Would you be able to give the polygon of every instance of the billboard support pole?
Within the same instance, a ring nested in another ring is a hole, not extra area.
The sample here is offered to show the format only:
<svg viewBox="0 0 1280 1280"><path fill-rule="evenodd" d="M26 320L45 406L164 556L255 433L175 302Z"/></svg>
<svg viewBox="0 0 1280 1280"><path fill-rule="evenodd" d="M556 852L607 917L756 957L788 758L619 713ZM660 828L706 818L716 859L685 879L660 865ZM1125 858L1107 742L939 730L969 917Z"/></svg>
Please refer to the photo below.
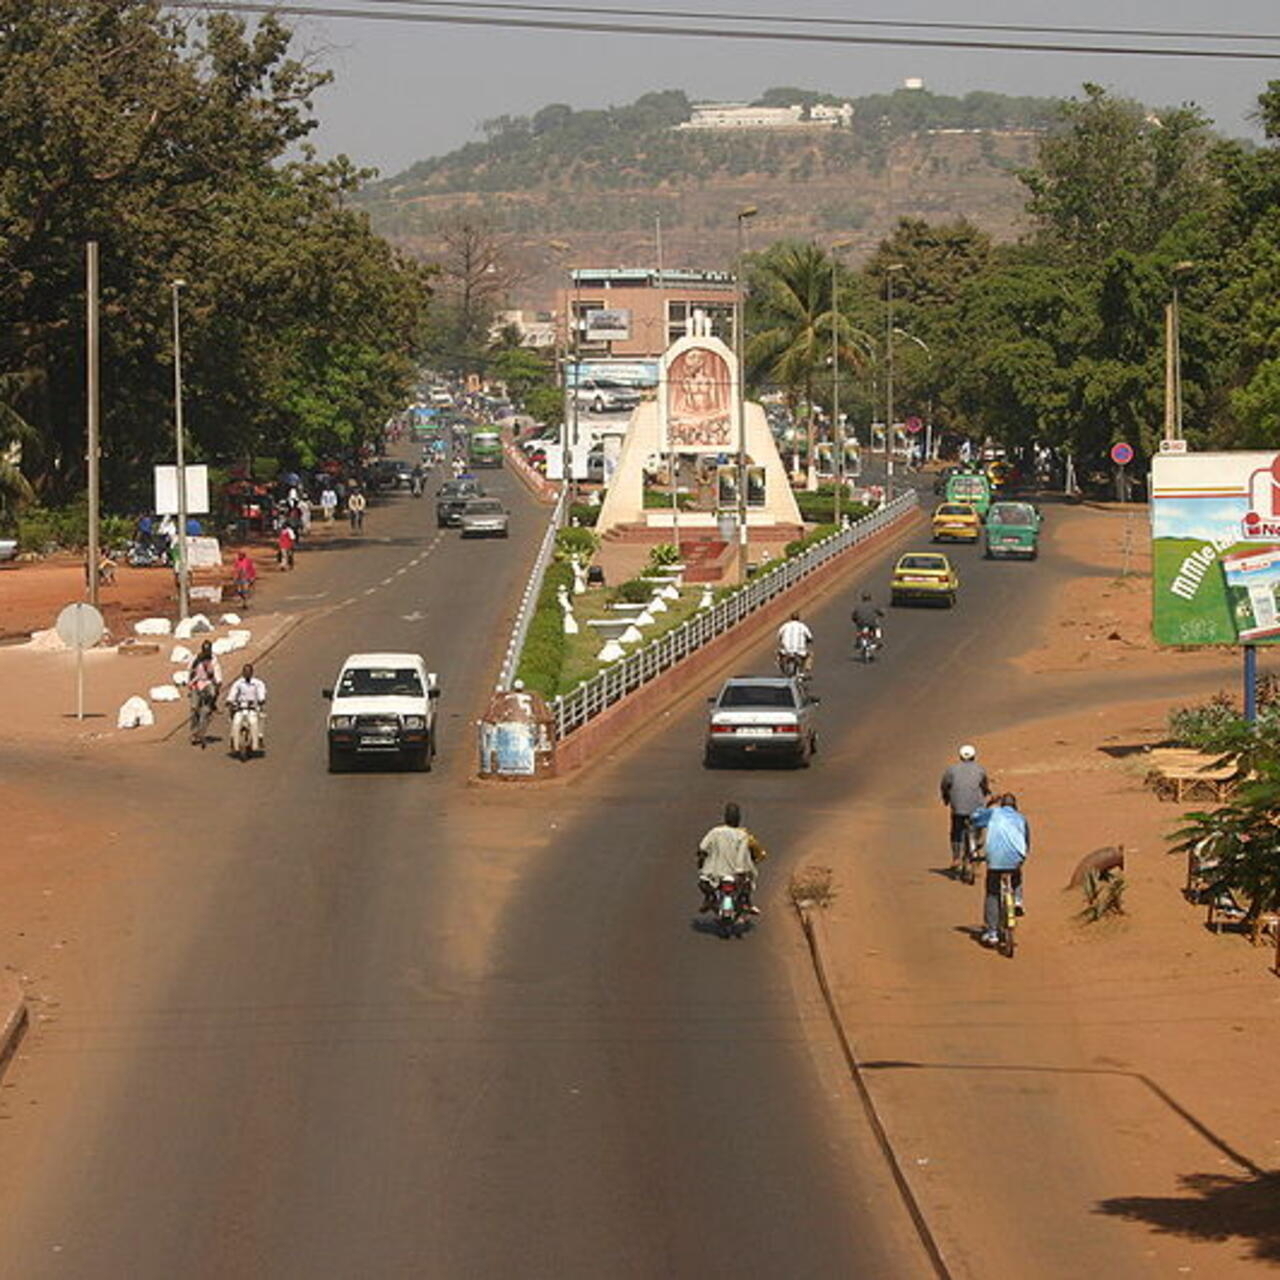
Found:
<svg viewBox="0 0 1280 1280"><path fill-rule="evenodd" d="M1249 644L1243 647L1244 664L1243 668L1244 684L1244 719L1251 724L1256 723L1258 714L1257 683L1257 646Z"/></svg>

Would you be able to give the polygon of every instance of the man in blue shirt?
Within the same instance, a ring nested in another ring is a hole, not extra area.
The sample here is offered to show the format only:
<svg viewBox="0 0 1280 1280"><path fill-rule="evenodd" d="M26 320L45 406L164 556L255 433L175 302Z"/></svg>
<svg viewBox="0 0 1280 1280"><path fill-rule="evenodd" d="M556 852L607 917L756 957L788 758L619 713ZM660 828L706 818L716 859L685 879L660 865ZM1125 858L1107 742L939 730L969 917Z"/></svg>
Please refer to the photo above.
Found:
<svg viewBox="0 0 1280 1280"><path fill-rule="evenodd" d="M984 946L995 946L998 939L1000 873L1011 872L1019 915L1022 910L1022 867L1030 851L1031 841L1029 825L1018 809L1015 796L1007 793L995 798L990 807L977 810L972 819L975 825L986 830L985 850L987 863L985 882L984 927L981 939Z"/></svg>

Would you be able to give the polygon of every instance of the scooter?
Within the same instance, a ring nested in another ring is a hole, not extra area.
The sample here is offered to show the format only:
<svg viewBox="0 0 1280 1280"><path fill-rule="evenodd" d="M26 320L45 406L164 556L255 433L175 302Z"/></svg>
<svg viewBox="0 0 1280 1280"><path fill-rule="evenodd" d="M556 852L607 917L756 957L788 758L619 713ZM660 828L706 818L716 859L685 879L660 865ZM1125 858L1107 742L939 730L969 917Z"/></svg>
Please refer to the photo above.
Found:
<svg viewBox="0 0 1280 1280"><path fill-rule="evenodd" d="M745 930L745 923L748 917L747 886L742 877L721 876L711 890L714 906L714 916L718 930L723 938L740 937Z"/></svg>
<svg viewBox="0 0 1280 1280"><path fill-rule="evenodd" d="M232 750L243 764L253 756L254 720L256 716L259 734L262 735L265 719L265 712L255 707L236 707L233 711L231 722L231 740Z"/></svg>
<svg viewBox="0 0 1280 1280"><path fill-rule="evenodd" d="M855 642L855 655L864 663L874 661L875 654L883 644L880 635L878 628L866 627L860 627L857 631Z"/></svg>

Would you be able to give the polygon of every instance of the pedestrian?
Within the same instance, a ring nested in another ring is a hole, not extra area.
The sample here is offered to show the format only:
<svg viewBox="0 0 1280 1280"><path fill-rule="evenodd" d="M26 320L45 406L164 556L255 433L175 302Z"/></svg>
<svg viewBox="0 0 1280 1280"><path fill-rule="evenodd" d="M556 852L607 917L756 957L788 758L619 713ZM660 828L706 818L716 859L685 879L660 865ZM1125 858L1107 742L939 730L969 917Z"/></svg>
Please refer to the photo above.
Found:
<svg viewBox="0 0 1280 1280"><path fill-rule="evenodd" d="M326 481L320 497L320 503L325 522L333 522L338 504L338 497L331 482Z"/></svg>
<svg viewBox="0 0 1280 1280"><path fill-rule="evenodd" d="M281 570L289 570L293 568L294 560L294 548L296 536L292 525L287 521L282 524L277 538L279 566Z"/></svg>
<svg viewBox="0 0 1280 1280"><path fill-rule="evenodd" d="M352 532L361 532L363 528L364 518L367 503L364 495L357 487L348 498L348 510Z"/></svg>

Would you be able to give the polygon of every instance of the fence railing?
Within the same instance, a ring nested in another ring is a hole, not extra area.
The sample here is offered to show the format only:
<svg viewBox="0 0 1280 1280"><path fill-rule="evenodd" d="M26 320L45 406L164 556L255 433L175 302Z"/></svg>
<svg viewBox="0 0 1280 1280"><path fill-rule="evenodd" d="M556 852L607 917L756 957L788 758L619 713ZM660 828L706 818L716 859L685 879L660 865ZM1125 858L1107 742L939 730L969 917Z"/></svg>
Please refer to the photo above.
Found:
<svg viewBox="0 0 1280 1280"><path fill-rule="evenodd" d="M551 511L547 528L526 584L503 661L497 686L500 690L510 688L514 680L530 623L536 608L545 572L554 551L556 533L562 522L566 492L562 489Z"/></svg>
<svg viewBox="0 0 1280 1280"><path fill-rule="evenodd" d="M916 506L919 498L913 489L878 510L752 579L742 588L605 669L553 703L557 737L561 740L597 715L742 621L749 615L832 559L897 520Z"/></svg>

